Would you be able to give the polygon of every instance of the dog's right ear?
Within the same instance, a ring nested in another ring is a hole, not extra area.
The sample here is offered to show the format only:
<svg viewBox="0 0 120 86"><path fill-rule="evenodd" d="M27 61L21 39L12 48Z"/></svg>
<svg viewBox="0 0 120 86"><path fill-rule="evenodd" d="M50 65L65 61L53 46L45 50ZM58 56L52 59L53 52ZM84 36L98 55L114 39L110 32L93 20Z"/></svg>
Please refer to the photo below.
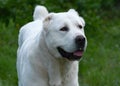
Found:
<svg viewBox="0 0 120 86"><path fill-rule="evenodd" d="M78 12L74 9L69 9L68 13L71 13L75 15L79 16Z"/></svg>
<svg viewBox="0 0 120 86"><path fill-rule="evenodd" d="M49 13L51 14L47 15L43 21L43 27L46 31L47 30L49 26L52 21L54 14L55 13Z"/></svg>

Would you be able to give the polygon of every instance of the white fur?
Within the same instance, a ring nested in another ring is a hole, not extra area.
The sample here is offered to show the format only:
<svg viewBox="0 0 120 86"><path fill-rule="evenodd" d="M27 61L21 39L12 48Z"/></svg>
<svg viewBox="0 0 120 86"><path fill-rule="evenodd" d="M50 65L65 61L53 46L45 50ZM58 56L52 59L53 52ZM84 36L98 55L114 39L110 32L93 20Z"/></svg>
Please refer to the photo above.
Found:
<svg viewBox="0 0 120 86"><path fill-rule="evenodd" d="M69 52L73 52L75 49L75 45L74 40L77 35L83 35L85 38L84 29L80 29L75 25L77 24L81 24L83 27L84 28L85 23L82 17L79 17L78 13L74 10L73 9L63 13L50 13L49 15L45 7L41 6L37 6L35 9L34 14L33 16L35 21L33 21L27 24L20 29L19 38L19 47L17 53L17 69L19 82L19 86L79 86L78 81L78 61L70 61L62 57L61 56L59 52L57 51L56 47L58 46L62 46L63 49ZM64 26L65 25L69 26L70 29L69 32L63 32L59 31L60 28Z"/></svg>
<svg viewBox="0 0 120 86"><path fill-rule="evenodd" d="M36 6L35 10L33 14L33 19L35 20L45 18L43 17L47 16L48 12L46 8L43 6L38 6L40 5Z"/></svg>

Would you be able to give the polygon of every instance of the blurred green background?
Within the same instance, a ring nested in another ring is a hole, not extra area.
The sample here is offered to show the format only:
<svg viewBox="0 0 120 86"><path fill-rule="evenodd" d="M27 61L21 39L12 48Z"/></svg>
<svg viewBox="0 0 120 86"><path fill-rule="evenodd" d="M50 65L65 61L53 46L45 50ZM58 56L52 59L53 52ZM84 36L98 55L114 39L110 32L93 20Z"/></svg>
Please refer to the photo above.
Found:
<svg viewBox="0 0 120 86"><path fill-rule="evenodd" d="M32 18L34 7L39 4L46 6L50 12L58 12L67 11L71 8L75 9L79 12L80 16L84 17L84 18L86 22L85 32L88 39L88 46L83 58L80 63L79 68L79 78L80 86L120 86L120 0L0 0L0 86L17 86L17 82L16 63L16 53L18 45L17 46L17 41L19 29L20 27L28 22L32 21Z"/></svg>

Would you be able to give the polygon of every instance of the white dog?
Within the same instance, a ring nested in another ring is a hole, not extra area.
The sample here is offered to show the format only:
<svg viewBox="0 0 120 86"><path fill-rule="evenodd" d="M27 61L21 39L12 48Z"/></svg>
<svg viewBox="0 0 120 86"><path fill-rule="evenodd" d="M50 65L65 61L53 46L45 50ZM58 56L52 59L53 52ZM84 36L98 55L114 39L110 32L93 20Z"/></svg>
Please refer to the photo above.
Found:
<svg viewBox="0 0 120 86"><path fill-rule="evenodd" d="M27 24L20 29L19 38L19 47L17 53L17 67L19 83L19 86L79 86L78 79L78 66L79 60L82 56L84 51L85 51L87 44L86 35L85 37L84 29L85 23L83 18L79 16L77 12L73 9L71 9L67 12L57 13L48 13L47 9L43 6L36 6L33 17L34 17L34 21L31 22Z"/></svg>

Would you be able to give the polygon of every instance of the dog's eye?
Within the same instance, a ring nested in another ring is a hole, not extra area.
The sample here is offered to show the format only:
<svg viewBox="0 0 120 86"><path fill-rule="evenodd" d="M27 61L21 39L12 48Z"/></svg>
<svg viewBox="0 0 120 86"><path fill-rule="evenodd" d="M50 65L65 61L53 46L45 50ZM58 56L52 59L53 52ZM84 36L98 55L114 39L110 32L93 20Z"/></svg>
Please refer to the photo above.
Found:
<svg viewBox="0 0 120 86"><path fill-rule="evenodd" d="M77 26L81 29L82 29L82 26L80 25Z"/></svg>
<svg viewBox="0 0 120 86"><path fill-rule="evenodd" d="M63 27L59 30L62 31L68 31L69 30L68 27L64 26L66 27Z"/></svg>

